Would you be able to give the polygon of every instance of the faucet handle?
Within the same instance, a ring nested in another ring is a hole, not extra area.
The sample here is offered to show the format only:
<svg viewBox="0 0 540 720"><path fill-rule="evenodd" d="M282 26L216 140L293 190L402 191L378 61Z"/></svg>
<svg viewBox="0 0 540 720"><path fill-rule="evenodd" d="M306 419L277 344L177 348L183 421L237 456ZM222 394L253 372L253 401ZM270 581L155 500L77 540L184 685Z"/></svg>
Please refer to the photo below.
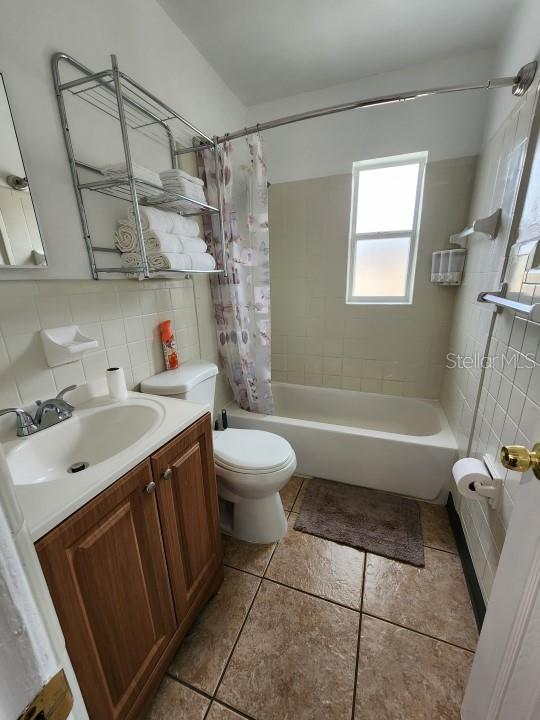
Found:
<svg viewBox="0 0 540 720"><path fill-rule="evenodd" d="M68 392L75 390L78 386L75 384L68 386L60 391L55 398L59 399L63 399L64 394Z"/></svg>
<svg viewBox="0 0 540 720"><path fill-rule="evenodd" d="M72 411L76 408L72 405L63 398L64 394L72 391L78 387L75 383L63 389L57 394L56 399L61 400L69 411Z"/></svg>
<svg viewBox="0 0 540 720"><path fill-rule="evenodd" d="M16 413L17 436L24 437L32 434L38 430L38 428L33 418L27 412L20 408L7 408L0 411L0 416L10 413Z"/></svg>

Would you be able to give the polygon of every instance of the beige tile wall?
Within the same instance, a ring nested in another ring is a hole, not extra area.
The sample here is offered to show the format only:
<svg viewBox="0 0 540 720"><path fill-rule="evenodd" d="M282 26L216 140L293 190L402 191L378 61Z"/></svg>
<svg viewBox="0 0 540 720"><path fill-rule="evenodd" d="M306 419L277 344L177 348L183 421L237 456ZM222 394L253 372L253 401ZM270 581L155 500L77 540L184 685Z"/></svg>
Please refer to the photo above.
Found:
<svg viewBox="0 0 540 720"><path fill-rule="evenodd" d="M413 305L409 306L366 306L345 304L351 182L350 174L272 185L270 192L272 327L273 336L272 377L277 380L308 385L320 385L388 394L439 398L456 288L434 286L429 280L432 250L448 247L448 236L465 225L477 158L467 157L429 163L427 168Z"/></svg>
<svg viewBox="0 0 540 720"><path fill-rule="evenodd" d="M480 368L458 368L446 371L441 399L458 441L460 454L480 456L486 452L496 460L500 446L517 441L527 445L538 438L540 427L540 369L539 362L540 326L526 322L507 311L495 318L489 305L480 305L476 300L479 291L498 288L508 251L510 222L518 184L520 162L523 156L534 104L535 96L532 91L514 110L494 136L486 144L481 156L471 209L471 219L488 214L497 207L503 207L503 222L501 230L495 242L475 235L470 240L465 281L458 294L450 343L450 351L464 355L479 354L493 356L520 354L520 365L527 365L524 354L530 353L537 358L533 367L516 370L512 365L503 368L499 362L494 369L487 369L483 377ZM498 511L493 511L485 500L469 500L454 494L478 578L486 601L489 595L521 477L500 467L504 481L503 499ZM505 275L515 296L521 294L525 256L516 254L518 247L514 246ZM479 414L474 422L476 403Z"/></svg>
<svg viewBox="0 0 540 720"><path fill-rule="evenodd" d="M38 281L1 281L0 286L0 408L31 403L37 399L54 396L62 387L100 379L108 366L123 366L129 388L137 388L141 380L164 369L163 357L157 329L158 323L165 319L172 319L182 360L201 358L217 362L215 328L208 278L199 276L194 280L160 281ZM39 329L77 324L84 333L98 340L99 348L81 360L51 369L47 365L40 340ZM225 383L219 382L216 402L221 405L226 395Z"/></svg>

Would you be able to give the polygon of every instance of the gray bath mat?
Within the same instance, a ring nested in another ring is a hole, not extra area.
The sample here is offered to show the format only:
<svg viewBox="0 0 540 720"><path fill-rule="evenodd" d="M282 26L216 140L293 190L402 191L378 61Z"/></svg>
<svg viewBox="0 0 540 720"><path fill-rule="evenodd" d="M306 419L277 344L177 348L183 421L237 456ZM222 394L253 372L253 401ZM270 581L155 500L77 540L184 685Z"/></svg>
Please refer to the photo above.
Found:
<svg viewBox="0 0 540 720"><path fill-rule="evenodd" d="M420 510L417 501L378 491L314 478L310 482L294 529L339 543L421 567L425 565Z"/></svg>

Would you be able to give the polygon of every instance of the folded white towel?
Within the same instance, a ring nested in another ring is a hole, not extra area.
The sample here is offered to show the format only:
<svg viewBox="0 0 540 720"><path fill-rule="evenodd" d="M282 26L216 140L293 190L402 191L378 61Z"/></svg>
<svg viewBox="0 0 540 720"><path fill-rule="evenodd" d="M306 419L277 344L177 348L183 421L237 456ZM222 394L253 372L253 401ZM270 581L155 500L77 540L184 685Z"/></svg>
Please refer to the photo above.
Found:
<svg viewBox="0 0 540 720"><path fill-rule="evenodd" d="M188 198L190 198L202 203L206 203L206 198L203 187L182 178L175 180L163 180L162 183L164 189L183 195Z"/></svg>
<svg viewBox="0 0 540 720"><path fill-rule="evenodd" d="M184 217L174 212L170 212L153 207L145 206L140 206L139 209L143 230L153 230L179 234L191 237L195 237L199 236L199 225L197 221L192 218ZM134 225L134 211L131 206L128 212L128 225Z"/></svg>
<svg viewBox="0 0 540 720"><path fill-rule="evenodd" d="M197 177L191 175L184 171L180 169L169 169L159 173L160 179L169 181L172 179L178 179L180 178L201 186L205 185L204 184L203 180Z"/></svg>
<svg viewBox="0 0 540 720"><path fill-rule="evenodd" d="M159 186L162 186L162 184L159 173L138 164L132 163L134 177L143 181L146 181ZM127 167L125 162L109 166L102 169L102 172L107 176L113 177L118 176L122 176L127 174Z"/></svg>

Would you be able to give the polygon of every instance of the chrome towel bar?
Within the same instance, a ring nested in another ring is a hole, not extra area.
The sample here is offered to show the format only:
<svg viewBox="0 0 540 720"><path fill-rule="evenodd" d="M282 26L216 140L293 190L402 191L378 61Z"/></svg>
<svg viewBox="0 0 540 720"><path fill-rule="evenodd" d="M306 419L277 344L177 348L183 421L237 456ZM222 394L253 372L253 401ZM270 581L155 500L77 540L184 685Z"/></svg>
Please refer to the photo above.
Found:
<svg viewBox="0 0 540 720"><path fill-rule="evenodd" d="M486 291L479 293L477 300L483 303L490 303L496 306L497 313L505 309L509 309L527 317L530 321L540 323L540 303L528 304L508 299L504 295L506 291L506 284L499 292L492 292Z"/></svg>

